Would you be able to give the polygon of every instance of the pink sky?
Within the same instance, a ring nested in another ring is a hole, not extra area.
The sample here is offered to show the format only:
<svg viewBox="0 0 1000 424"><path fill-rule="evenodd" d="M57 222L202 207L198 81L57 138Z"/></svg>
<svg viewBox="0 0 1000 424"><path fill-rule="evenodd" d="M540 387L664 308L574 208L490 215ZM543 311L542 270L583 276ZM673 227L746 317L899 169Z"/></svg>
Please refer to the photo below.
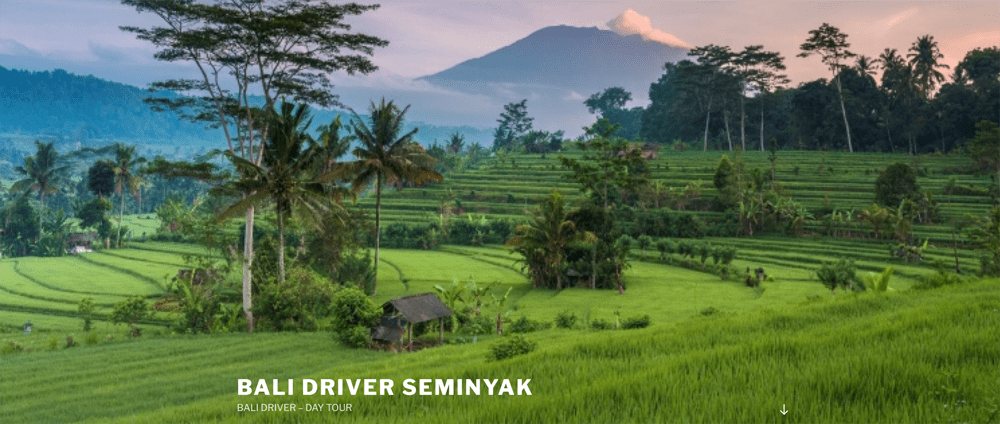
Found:
<svg viewBox="0 0 1000 424"><path fill-rule="evenodd" d="M875 56L888 46L904 52L920 35L931 34L938 41L946 63L953 66L970 48L1000 44L1000 7L997 2L905 2L810 2L806 1L760 2L635 1L627 2L583 1L416 1L381 1L382 8L354 20L355 29L390 39L390 47L376 51L375 60L385 75L415 77L437 72L469 58L481 56L513 42L542 27L558 24L605 27L605 23L629 8L649 18L653 27L693 45L719 44L739 48L753 43L784 53L794 83L826 76L826 71L817 58L794 58L809 31L826 22L843 30L856 53ZM104 61L120 58L136 61L151 61L151 47L116 29L119 24L149 25L156 20L110 0L5 0L0 7L0 54L22 54L24 48L41 55L84 61Z"/></svg>

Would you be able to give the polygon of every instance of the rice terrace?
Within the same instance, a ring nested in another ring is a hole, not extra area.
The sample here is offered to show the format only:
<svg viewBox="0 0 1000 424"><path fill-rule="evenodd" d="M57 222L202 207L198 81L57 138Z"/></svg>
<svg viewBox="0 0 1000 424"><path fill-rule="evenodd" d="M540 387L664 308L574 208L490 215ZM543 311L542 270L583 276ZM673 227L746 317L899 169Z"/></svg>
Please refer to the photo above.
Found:
<svg viewBox="0 0 1000 424"><path fill-rule="evenodd" d="M853 44L807 2L791 7L812 21L805 30L734 45L692 45L652 26L636 5L599 27L551 26L505 42L449 69L412 79L408 89L492 105L485 123L474 119L480 104L447 109L469 123L430 119L430 104L391 99L393 84L351 86L351 78L385 78L400 50L386 49L414 24L397 20L432 8L461 16L537 14L541 3L505 2L490 9L444 1L376 5L321 1L233 0L203 2L120 0L120 33L147 46L150 63L165 65L149 91L101 78L23 65L0 70L0 423L314 423L613 423L680 422L717 423L1000 423L1000 48L986 44L943 55L958 30L936 25L887 48L863 33ZM736 14L746 5L639 3L648 9L705 7ZM865 10L842 4L844 14L892 14L908 2ZM20 52L0 42L0 65L34 57ZM949 15L951 6L920 6L910 16ZM588 45L595 71L573 61ZM640 74L644 56L656 59L652 78ZM14 9L28 16L35 6L15 1ZM418 49L415 41L402 39L397 49ZM806 64L817 65L814 74L795 73ZM639 89L614 82L643 80ZM627 60L635 70L609 66Z"/></svg>

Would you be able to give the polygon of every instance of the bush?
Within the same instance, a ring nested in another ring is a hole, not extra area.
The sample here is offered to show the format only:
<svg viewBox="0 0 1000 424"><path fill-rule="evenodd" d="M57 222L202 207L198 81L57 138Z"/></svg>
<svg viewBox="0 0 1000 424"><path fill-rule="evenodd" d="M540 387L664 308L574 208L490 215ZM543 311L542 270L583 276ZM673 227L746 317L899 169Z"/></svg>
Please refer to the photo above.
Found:
<svg viewBox="0 0 1000 424"><path fill-rule="evenodd" d="M487 355L487 359L493 361L497 361L532 352L536 349L537 343L529 340L522 335L515 335L504 338L507 339L496 343L490 347L490 351Z"/></svg>
<svg viewBox="0 0 1000 424"><path fill-rule="evenodd" d="M817 276L821 283L833 293L837 287L848 288L853 288L854 284L857 279L856 274L856 268L853 260L848 260L841 258L837 263L832 265L825 262L817 272Z"/></svg>
<svg viewBox="0 0 1000 424"><path fill-rule="evenodd" d="M350 347L363 347L370 341L370 328L377 324L381 311L374 301L358 289L348 287L340 290L333 297L332 307L330 312L333 317L332 326L335 339Z"/></svg>
<svg viewBox="0 0 1000 424"><path fill-rule="evenodd" d="M256 302L254 309L255 314L262 328L278 331L314 331L318 329L318 320L329 316L334 295L334 289L331 284L317 277L307 268L296 267L289 270L287 279L282 283L267 286Z"/></svg>
<svg viewBox="0 0 1000 424"><path fill-rule="evenodd" d="M139 321L146 319L151 315L146 300L140 296L134 296L122 301L115 305L114 310L111 316L112 323L118 324L121 323L129 324L132 328L130 334L134 337L141 335L141 329L135 326Z"/></svg>
<svg viewBox="0 0 1000 424"><path fill-rule="evenodd" d="M921 289L921 290L937 288L949 285L959 284L965 281L958 275L954 273L946 271L943 267L938 267L937 272L929 276L924 276L920 277L920 281L913 285L913 289Z"/></svg>
<svg viewBox="0 0 1000 424"><path fill-rule="evenodd" d="M461 323L461 333L474 336L488 334L496 329L496 322L489 317L481 315L460 315L459 320Z"/></svg>
<svg viewBox="0 0 1000 424"><path fill-rule="evenodd" d="M577 317L574 313L567 311L563 311L556 316L555 323L558 328L565 328L569 329L573 328L577 321Z"/></svg>
<svg viewBox="0 0 1000 424"><path fill-rule="evenodd" d="M81 316L83 320L83 331L90 331L92 328L92 322L93 314L95 307L93 298L82 298L78 305L78 312Z"/></svg>
<svg viewBox="0 0 1000 424"><path fill-rule="evenodd" d="M651 322L650 315L644 315L640 316L630 317L623 320L622 319L621 326L622 329L636 329L645 328L649 326Z"/></svg>
<svg viewBox="0 0 1000 424"><path fill-rule="evenodd" d="M875 181L875 202L882 206L894 208L899 206L904 199L918 199L921 195L920 188L916 181L916 174L910 166L902 163L895 163L887 168Z"/></svg>
<svg viewBox="0 0 1000 424"><path fill-rule="evenodd" d="M609 330L613 328L613 324L608 321L600 319L595 319L590 323L590 328L596 330Z"/></svg>
<svg viewBox="0 0 1000 424"><path fill-rule="evenodd" d="M551 327L552 324L533 320L531 320L523 316L510 324L507 328L508 331L512 333L527 333L547 329Z"/></svg>

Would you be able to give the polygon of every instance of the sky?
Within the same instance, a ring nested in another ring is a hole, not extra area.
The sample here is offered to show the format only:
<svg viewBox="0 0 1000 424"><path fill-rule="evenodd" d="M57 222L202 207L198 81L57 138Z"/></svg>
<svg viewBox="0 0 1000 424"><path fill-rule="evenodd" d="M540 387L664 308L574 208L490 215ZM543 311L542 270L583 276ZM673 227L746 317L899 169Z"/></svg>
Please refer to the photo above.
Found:
<svg viewBox="0 0 1000 424"><path fill-rule="evenodd" d="M830 75L818 57L798 58L799 46L808 36L808 31L826 23L841 28L855 53L876 57L886 48L896 48L903 54L918 37L930 33L938 43L945 63L953 67L969 49L1000 44L1000 5L996 1L974 2L936 2L914 1L869 2L757 1L745 2L657 1L508 1L498 2L439 0L415 1L382 1L379 9L348 20L354 30L389 40L389 47L376 50L373 60L380 70L366 77L334 77L335 83L346 90L352 86L404 91L413 94L425 91L443 94L439 90L413 78L438 72L470 58L479 57L518 40L543 27L555 25L608 28L607 23L629 8L647 19L654 30L693 46L712 44L727 45L736 50L753 43L783 53L793 85ZM60 67L74 73L87 74L140 86L154 80L190 72L190 67L164 65L153 60L153 46L117 29L121 25L148 27L159 24L155 16L140 13L113 0L5 0L0 3L0 66L42 69Z"/></svg>

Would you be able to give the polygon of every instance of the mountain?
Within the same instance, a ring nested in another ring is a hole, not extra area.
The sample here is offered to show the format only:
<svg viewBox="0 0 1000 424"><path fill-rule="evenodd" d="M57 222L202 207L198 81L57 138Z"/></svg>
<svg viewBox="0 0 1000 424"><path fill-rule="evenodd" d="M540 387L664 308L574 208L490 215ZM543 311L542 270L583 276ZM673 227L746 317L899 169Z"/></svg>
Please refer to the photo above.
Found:
<svg viewBox="0 0 1000 424"><path fill-rule="evenodd" d="M418 78L417 82L425 82L454 93L460 93L471 99L484 99L464 103L471 110L475 108L496 110L489 121L494 126L502 105L527 99L528 115L535 118L535 127L547 131L564 130L569 137L579 136L582 127L594 122L594 116L589 113L583 103L589 96L611 87L622 87L631 93L633 101L628 107L647 105L650 85L662 76L664 63L683 60L692 46L673 35L652 26L649 19L629 9L607 23L607 29L561 25L542 28L511 44L477 58L467 60L442 71Z"/></svg>
<svg viewBox="0 0 1000 424"><path fill-rule="evenodd" d="M551 26L543 28L512 44L478 58L467 60L441 72L418 78L452 88L473 89L475 85L492 84L510 84L530 87L566 89L586 96L612 86L622 86L632 93L634 98L645 98L648 94L649 85L661 76L665 62L675 62L685 58L688 49L645 38L641 34L627 35L594 27Z"/></svg>
<svg viewBox="0 0 1000 424"><path fill-rule="evenodd" d="M86 146L97 147L116 142L141 145L143 151L194 151L224 147L219 130L205 129L204 125L183 120L173 113L153 111L142 99L155 95L147 90L90 76L80 76L61 70L34 72L0 67L0 148L0 158L18 164L17 151L34 153L33 138L56 142L61 151ZM408 120L405 132L415 127L420 129L415 138L427 146L436 141L444 142L454 132L464 134L467 142L476 142L486 145L492 140L491 130L466 126L443 126ZM338 110L313 109L313 129L331 121L342 112ZM161 92L157 96L176 97L175 93Z"/></svg>

